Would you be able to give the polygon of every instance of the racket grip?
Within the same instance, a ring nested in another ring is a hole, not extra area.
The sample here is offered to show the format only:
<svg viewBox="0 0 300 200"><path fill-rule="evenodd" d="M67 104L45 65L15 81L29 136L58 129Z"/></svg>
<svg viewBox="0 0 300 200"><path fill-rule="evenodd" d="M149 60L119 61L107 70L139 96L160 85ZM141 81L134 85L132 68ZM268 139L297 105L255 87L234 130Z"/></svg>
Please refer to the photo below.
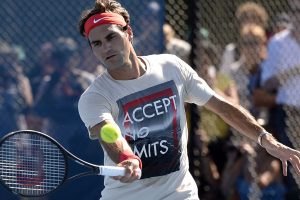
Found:
<svg viewBox="0 0 300 200"><path fill-rule="evenodd" d="M125 171L126 171L124 167L112 166L99 166L99 175L108 176L123 176L125 175ZM141 170L139 169L137 169L137 171L139 175L139 180L141 176Z"/></svg>

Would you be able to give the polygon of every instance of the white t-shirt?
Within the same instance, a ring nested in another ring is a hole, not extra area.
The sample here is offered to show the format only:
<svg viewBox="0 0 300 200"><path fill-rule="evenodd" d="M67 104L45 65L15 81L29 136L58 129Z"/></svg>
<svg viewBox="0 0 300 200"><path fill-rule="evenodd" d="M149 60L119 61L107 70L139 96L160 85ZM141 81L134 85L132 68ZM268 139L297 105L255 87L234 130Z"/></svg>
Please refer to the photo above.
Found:
<svg viewBox="0 0 300 200"><path fill-rule="evenodd" d="M147 69L144 75L134 80L116 80L111 77L107 71L95 79L91 86L82 95L79 101L79 113L86 127L92 127L104 120L114 120L120 127L123 136L128 142L134 153L140 157L143 163L142 175L141 179L129 184L121 183L106 176L104 183L105 187L102 193L102 199L141 199L145 200L162 199L178 200L189 199L198 199L197 187L188 169L187 145L188 133L184 108L184 102L189 102L204 105L214 94L213 90L201 79L191 67L174 55L164 54L141 57L146 63ZM115 165L105 152L104 165Z"/></svg>
<svg viewBox="0 0 300 200"><path fill-rule="evenodd" d="M262 67L262 80L263 84L270 78L277 76L287 70L300 67L300 45L293 37L290 30L286 30L282 31L272 37L269 43L268 48L268 58L263 62ZM296 106L300 107L300 78L299 74L295 75L296 76L283 77L285 80L282 85L278 89L276 102L279 104L284 104L289 105Z"/></svg>

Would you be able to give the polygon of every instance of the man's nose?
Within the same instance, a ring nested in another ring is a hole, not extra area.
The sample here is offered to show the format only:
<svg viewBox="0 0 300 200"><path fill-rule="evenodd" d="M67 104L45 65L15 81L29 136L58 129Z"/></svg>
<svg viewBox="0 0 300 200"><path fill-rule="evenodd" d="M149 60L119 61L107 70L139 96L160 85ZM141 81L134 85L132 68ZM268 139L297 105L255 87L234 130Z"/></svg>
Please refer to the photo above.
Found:
<svg viewBox="0 0 300 200"><path fill-rule="evenodd" d="M103 44L103 48L104 52L107 52L111 50L111 43L109 42L104 42Z"/></svg>

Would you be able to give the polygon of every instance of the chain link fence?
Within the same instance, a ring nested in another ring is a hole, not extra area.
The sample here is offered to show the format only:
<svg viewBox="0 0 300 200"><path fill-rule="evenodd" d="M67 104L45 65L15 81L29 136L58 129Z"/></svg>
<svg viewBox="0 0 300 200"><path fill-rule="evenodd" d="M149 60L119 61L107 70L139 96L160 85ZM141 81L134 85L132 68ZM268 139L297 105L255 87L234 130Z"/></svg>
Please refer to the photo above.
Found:
<svg viewBox="0 0 300 200"><path fill-rule="evenodd" d="M197 1L193 2L194 12L192 41L193 47L192 58L195 69L200 68L203 77L215 88L219 90L222 95L232 99L234 95L224 88L227 84L227 89L234 89L237 93L239 103L250 111L267 130L271 131L280 142L299 149L299 132L300 128L299 113L299 74L298 70L299 62L299 31L297 27L299 23L299 2L282 0L272 1L250 1L238 0L236 1ZM217 138L211 137L210 145L212 152L223 145L224 147L219 154L228 157L225 165L219 164L224 171L220 176L224 179L238 180L236 191L224 190L230 188L223 185L221 189L226 198L233 199L237 192L239 196L249 199L259 199L266 198L268 191L260 185L264 167L260 162L262 158L265 162L269 162L267 156L263 159L260 150L251 151L246 144L255 145L239 135L235 130L231 130L233 135L226 143L223 138ZM287 178L283 178L283 183L286 188L285 192L279 187L272 192L279 194L284 194L286 199L299 199L299 179L291 169ZM228 168L233 168L237 165L229 165L230 159L236 158L228 149L228 145L236 148L244 154L248 154L245 162L246 172L241 172L238 179L235 173ZM197 156L201 155L198 149L194 149L195 174L201 181L205 175L200 164L204 160ZM208 192L215 192L213 182L198 181L199 188ZM244 181L245 176L252 181L250 186ZM228 85L228 79L232 79L233 86ZM232 175L227 178L224 172ZM221 180L229 185L230 181ZM204 195L202 199L211 199ZM281 182L274 179L275 184ZM223 149L228 153L222 154ZM227 75L226 79L221 75Z"/></svg>
<svg viewBox="0 0 300 200"><path fill-rule="evenodd" d="M300 147L299 93L299 71L297 67L300 63L300 47L287 36L288 29L292 27L297 31L300 10L297 6L297 1L289 0L295 3L290 6L288 0L277 0L269 1L259 0L253 1L245 7L240 7L249 1L242 0L228 1L206 0L193 1L183 0L153 0L149 1L131 0L120 0L130 13L134 39L133 43L139 55L168 52L181 54L184 50L188 56L187 62L201 74L214 89L218 89L227 96L234 95L229 89L236 90L238 102L251 111L263 126L275 133L277 139L296 148ZM76 43L80 59L79 68L95 73L96 69L100 65L94 57L86 40L79 35L77 24L81 11L92 6L95 1L89 0L74 0L70 1L2 0L0 4L0 41L9 44L16 52L26 74L30 75L34 68L46 51L47 45L60 37L72 38ZM213 136L208 134L209 141L199 137L197 131L201 129L198 108L193 105L187 108L187 114L191 134L190 149L190 168L198 185L201 199L212 199L213 197L202 193L222 193L222 188L219 183L215 183L212 179L222 182L224 172L232 155L229 149L233 147L238 149L245 140L232 130L220 137ZM201 147L206 143L213 155L218 173L212 173L210 179L205 174L204 155L198 141ZM166 48L164 24L168 24L172 27L171 36L187 42L176 51L172 51ZM257 176L255 162L262 158L256 158L252 153L247 162L250 176ZM263 194L260 190L258 177L252 177L256 193L249 199L260 199ZM275 86L269 87L271 83L266 81L272 76L276 77ZM276 70L269 70L268 65L276 63ZM227 199L233 199L234 194L229 191ZM264 59L270 59L270 64L264 63ZM215 185L219 188L217 192L213 189ZM287 56L281 54L283 48ZM248 10L253 10L249 14L245 14ZM285 133L289 137L280 137ZM291 43L292 46L284 46ZM286 38L287 41L280 42ZM262 89L258 91L253 88ZM258 5L258 9L253 4Z"/></svg>
<svg viewBox="0 0 300 200"><path fill-rule="evenodd" d="M43 44L47 42L51 42L60 37L69 37L75 40L78 45L78 50L82 55L86 55L90 54L89 47L86 41L79 34L77 24L82 10L89 8L93 5L94 1L82 1L78 0L61 2L56 0L52 1L13 1L5 0L1 2L0 12L1 19L1 39L18 47L22 52L21 59L23 60L26 72L30 71L34 64L39 59L38 55L41 50ZM131 22L135 37L134 44L138 54L150 54L163 51L163 39L162 24L164 20L164 3L162 0L150 1L143 3L135 0L133 1L120 1L128 10L131 15ZM95 65L96 60L87 58L90 62L85 62L86 57L82 56L83 65ZM93 68L89 66L79 66L83 68ZM138 25L143 24L143 26Z"/></svg>

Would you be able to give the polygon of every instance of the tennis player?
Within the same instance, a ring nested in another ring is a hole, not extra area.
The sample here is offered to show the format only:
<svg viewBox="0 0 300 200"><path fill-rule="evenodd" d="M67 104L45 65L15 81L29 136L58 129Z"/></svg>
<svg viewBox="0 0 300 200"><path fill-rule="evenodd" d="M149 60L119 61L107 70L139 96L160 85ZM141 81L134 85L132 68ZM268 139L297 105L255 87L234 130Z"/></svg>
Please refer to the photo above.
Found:
<svg viewBox="0 0 300 200"><path fill-rule="evenodd" d="M89 132L91 139L97 139L102 125L109 123L117 123L123 135L113 143L106 143L100 140L105 153L104 158L104 165L116 164L126 168L126 175L121 177L106 177L104 183L105 187L101 194L102 200L113 199L139 199L148 200L160 199L169 200L198 199L198 193L196 184L189 172L188 166L187 147L188 133L184 107L184 102L194 103L203 106L219 115L229 124L246 136L256 141L265 148L269 153L282 161L284 176L287 172L287 161L292 164L297 174L300 175L300 153L276 141L271 134L264 130L245 109L226 100L214 92L192 68L176 56L167 54L143 56L137 56L132 44L133 34L130 24L130 17L127 11L117 2L113 0L96 0L94 7L90 10L84 11L79 24L81 34L86 37L95 55L103 64L106 68L105 72L96 78L92 84L82 95L79 102L79 113ZM142 177L138 180L137 168L142 168Z"/></svg>

